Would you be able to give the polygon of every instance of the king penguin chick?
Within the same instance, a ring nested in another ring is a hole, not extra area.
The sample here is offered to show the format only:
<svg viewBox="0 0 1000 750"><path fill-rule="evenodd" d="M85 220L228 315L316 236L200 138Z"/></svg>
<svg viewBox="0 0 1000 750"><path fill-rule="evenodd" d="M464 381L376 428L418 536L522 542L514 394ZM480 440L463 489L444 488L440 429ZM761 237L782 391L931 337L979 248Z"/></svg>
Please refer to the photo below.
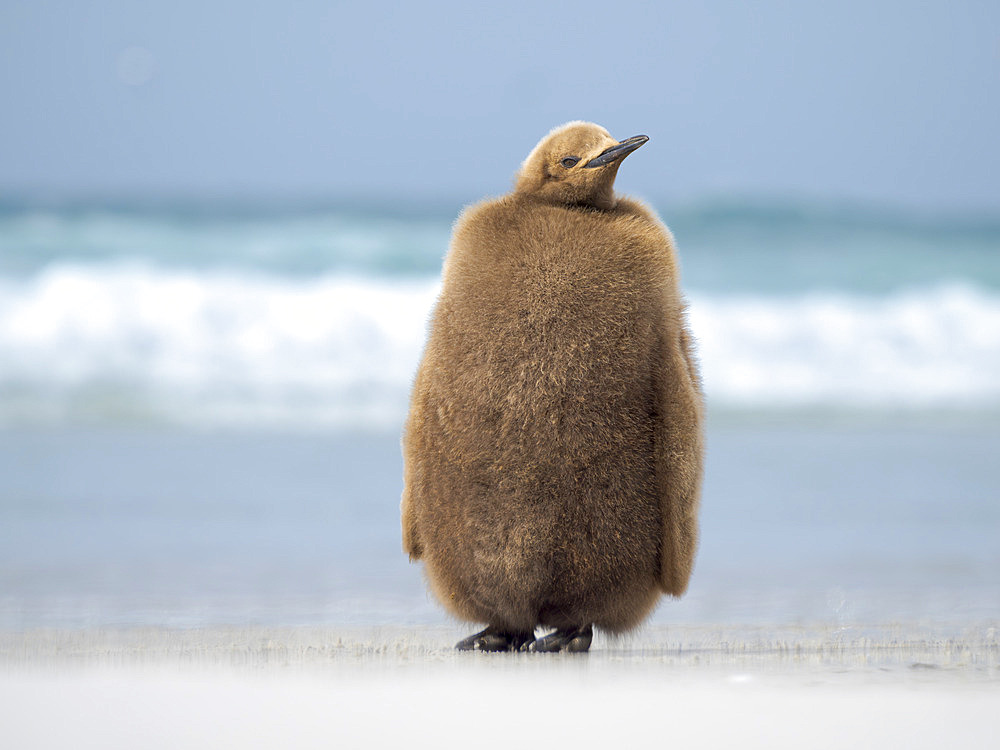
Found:
<svg viewBox="0 0 1000 750"><path fill-rule="evenodd" d="M413 389L404 436L403 547L412 560L423 560L431 590L453 615L489 627L457 644L461 650L587 651L595 627L617 634L634 627L648 615L661 594L679 596L686 590L695 554L703 446L703 400L681 293L672 236L648 206L614 194L613 184L622 159L649 140L643 134L619 142L597 125L575 121L552 131L532 151L519 169L513 193L466 208L456 223L443 270L443 285ZM556 629L535 641L538 625Z"/></svg>

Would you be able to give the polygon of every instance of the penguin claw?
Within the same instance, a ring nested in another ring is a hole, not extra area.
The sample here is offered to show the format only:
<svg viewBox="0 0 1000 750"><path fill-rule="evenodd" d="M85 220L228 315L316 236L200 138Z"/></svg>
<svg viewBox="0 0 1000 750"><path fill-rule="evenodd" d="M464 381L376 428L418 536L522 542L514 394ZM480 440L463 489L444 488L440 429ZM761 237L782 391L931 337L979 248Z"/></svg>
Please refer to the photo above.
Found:
<svg viewBox="0 0 1000 750"><path fill-rule="evenodd" d="M581 653L588 652L593 636L593 629L590 624L582 627L561 629L533 641L528 648L531 651L549 653L560 652Z"/></svg>
<svg viewBox="0 0 1000 750"><path fill-rule="evenodd" d="M455 648L460 651L480 651L491 652L526 651L534 641L534 634L530 632L508 632L491 626L458 642Z"/></svg>

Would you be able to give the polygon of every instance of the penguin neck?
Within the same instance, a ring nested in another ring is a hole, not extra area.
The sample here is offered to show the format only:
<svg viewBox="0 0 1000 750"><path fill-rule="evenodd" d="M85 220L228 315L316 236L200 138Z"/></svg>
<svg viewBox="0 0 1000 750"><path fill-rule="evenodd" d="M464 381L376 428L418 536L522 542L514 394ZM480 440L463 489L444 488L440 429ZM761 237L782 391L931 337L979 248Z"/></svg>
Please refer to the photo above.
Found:
<svg viewBox="0 0 1000 750"><path fill-rule="evenodd" d="M582 200L575 201L579 206L605 211L612 211L617 205L618 199L614 191L614 186L620 161L597 170L596 178L588 186Z"/></svg>
<svg viewBox="0 0 1000 750"><path fill-rule="evenodd" d="M589 196L587 200L577 204L582 207L595 209L605 211L610 211L616 208L618 200L613 188L613 180L601 186L600 190Z"/></svg>
<svg viewBox="0 0 1000 750"><path fill-rule="evenodd" d="M580 208L603 211L610 211L615 209L618 203L618 199L614 191L614 182L613 178L602 182L595 189L591 191L581 200L574 201L571 205L575 207Z"/></svg>
<svg viewBox="0 0 1000 750"><path fill-rule="evenodd" d="M529 200L549 205L573 209L605 211L612 211L617 207L619 198L613 190L613 179L603 181L593 189L586 192L579 190L548 191L544 190L515 190L515 194Z"/></svg>

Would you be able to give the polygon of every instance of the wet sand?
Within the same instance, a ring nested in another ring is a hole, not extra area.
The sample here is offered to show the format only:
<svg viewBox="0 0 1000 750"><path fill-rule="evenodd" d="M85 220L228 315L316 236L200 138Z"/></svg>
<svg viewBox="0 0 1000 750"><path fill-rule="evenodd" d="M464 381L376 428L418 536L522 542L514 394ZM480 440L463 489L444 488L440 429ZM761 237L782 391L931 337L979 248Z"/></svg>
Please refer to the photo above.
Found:
<svg viewBox="0 0 1000 750"><path fill-rule="evenodd" d="M229 747L432 746L509 747L513 744L566 743L585 748L638 741L685 747L995 747L1000 734L1000 622L982 622L959 625L899 624L864 627L803 626L747 627L696 625L653 627L626 639L597 638L589 655L458 654L450 646L466 631L460 627L257 628L225 627L201 629L42 630L0 633L0 739L5 747Z"/></svg>

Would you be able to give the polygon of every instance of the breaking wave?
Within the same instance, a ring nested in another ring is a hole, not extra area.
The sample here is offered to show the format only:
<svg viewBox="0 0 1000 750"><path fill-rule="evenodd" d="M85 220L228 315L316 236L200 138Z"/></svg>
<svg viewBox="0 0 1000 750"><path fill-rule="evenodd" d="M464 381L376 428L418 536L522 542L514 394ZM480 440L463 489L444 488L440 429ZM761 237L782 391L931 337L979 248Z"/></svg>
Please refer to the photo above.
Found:
<svg viewBox="0 0 1000 750"><path fill-rule="evenodd" d="M130 421L206 426L247 425L394 428L401 424L439 282L431 277L373 278L332 273L305 279L247 271L175 270L116 262L96 265L56 263L29 277L0 279L0 424ZM828 409L893 410L997 410L1000 398L1000 295L957 283L875 296L811 292L785 296L691 294L690 322L698 343L707 398L712 410Z"/></svg>

